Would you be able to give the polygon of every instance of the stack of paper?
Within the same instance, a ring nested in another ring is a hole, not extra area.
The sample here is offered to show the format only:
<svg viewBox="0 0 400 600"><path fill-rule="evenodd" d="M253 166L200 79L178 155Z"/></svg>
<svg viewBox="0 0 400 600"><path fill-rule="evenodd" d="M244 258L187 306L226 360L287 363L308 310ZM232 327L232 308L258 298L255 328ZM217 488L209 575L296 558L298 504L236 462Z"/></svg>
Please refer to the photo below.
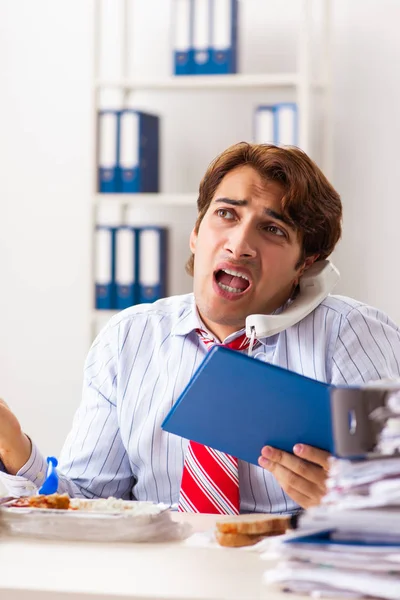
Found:
<svg viewBox="0 0 400 600"><path fill-rule="evenodd" d="M308 510L300 517L298 531L280 541L276 550L280 559L277 567L266 573L266 580L288 591L334 597L358 598L369 597L400 600L400 411L396 414L393 405L385 416L386 421L374 452L363 460L332 459L327 493L321 506ZM383 419L383 414L374 414L373 419ZM271 557L269 552L264 558Z"/></svg>

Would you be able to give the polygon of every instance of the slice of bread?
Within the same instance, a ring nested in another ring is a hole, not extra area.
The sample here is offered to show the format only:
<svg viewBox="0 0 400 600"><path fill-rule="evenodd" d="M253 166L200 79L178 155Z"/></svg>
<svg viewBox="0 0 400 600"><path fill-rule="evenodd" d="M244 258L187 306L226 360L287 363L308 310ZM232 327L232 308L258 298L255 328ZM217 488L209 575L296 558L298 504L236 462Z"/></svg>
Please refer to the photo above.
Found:
<svg viewBox="0 0 400 600"><path fill-rule="evenodd" d="M221 546L234 548L253 545L262 540L266 536L258 535L235 534L233 533L222 533L216 530L215 536L217 541Z"/></svg>
<svg viewBox="0 0 400 600"><path fill-rule="evenodd" d="M290 516L266 514L249 514L247 515L229 516L219 519L216 523L216 528L219 533L226 534L266 535L276 535L283 534L290 526Z"/></svg>

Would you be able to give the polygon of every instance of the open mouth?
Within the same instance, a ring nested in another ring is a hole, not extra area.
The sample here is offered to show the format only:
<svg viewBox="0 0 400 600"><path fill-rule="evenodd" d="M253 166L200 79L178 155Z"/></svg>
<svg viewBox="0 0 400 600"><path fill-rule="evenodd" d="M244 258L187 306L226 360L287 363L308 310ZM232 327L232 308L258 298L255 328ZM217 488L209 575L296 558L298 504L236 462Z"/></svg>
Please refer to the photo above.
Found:
<svg viewBox="0 0 400 600"><path fill-rule="evenodd" d="M218 286L223 290L230 293L240 294L247 290L250 285L249 278L244 274L238 271L233 270L229 269L221 269L216 271L214 275Z"/></svg>

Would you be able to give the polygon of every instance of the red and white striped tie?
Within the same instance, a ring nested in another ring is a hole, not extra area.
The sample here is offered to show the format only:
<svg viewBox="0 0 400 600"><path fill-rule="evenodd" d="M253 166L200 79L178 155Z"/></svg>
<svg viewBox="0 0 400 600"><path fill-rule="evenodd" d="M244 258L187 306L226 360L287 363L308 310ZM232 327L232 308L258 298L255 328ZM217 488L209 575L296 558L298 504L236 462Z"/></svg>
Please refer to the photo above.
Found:
<svg viewBox="0 0 400 600"><path fill-rule="evenodd" d="M221 514L239 514L240 503L239 490L238 460L234 457L190 440L186 453L183 471L178 510L182 512L187 512ZM223 346L237 350L246 350L251 343L244 333ZM217 343L203 330L197 328L197 332L202 340L209 349Z"/></svg>

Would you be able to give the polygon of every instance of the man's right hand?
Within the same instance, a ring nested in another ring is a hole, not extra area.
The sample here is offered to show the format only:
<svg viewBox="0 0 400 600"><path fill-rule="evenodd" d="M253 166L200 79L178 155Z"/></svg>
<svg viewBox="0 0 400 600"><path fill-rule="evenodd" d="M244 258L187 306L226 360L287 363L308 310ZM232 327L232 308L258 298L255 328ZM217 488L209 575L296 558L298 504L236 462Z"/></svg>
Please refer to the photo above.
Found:
<svg viewBox="0 0 400 600"><path fill-rule="evenodd" d="M22 432L20 424L18 420L4 401L0 399L0 458L8 472L14 476L28 460L31 453L31 443L28 437Z"/></svg>

